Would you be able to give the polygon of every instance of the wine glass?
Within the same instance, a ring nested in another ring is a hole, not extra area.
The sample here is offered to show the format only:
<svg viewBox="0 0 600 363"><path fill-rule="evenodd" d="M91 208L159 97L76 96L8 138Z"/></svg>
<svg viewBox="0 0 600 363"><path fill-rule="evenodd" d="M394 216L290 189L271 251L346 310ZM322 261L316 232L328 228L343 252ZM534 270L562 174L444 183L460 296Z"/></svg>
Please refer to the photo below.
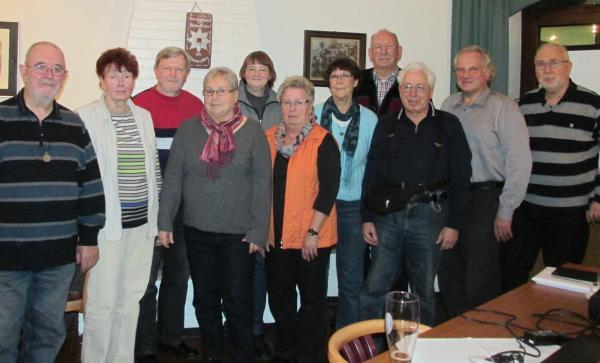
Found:
<svg viewBox="0 0 600 363"><path fill-rule="evenodd" d="M420 318L420 310L419 299L417 295L413 293L402 291L392 291L387 294L385 305L385 333L392 362L401 362L406 363L411 362L419 330Z"/></svg>

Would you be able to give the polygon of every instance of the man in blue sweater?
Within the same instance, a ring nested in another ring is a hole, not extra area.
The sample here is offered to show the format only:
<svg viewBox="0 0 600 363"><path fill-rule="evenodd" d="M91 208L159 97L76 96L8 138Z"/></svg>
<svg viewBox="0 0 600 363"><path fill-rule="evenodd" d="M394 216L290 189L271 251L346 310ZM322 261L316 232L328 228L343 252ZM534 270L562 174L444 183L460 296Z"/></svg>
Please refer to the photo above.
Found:
<svg viewBox="0 0 600 363"><path fill-rule="evenodd" d="M63 53L56 45L48 42L39 42L32 45L26 55L25 62L19 68L25 86L16 96L0 103L0 362L54 362L65 337L64 313L69 287L77 261L84 273L95 265L98 260L97 236L104 223L104 197L102 183L93 147L81 120L78 115L53 101L63 86L67 72ZM23 344L19 350L19 338Z"/></svg>
<svg viewBox="0 0 600 363"><path fill-rule="evenodd" d="M361 320L383 317L385 298L399 272L405 266L411 290L417 293L420 300L421 322L433 326L435 307L434 280L442 250L453 248L459 236L459 229L463 227L468 208L468 192L471 173L471 153L460 121L452 114L434 108L431 102L435 84L435 74L422 62L414 62L407 65L398 75L399 90L403 107L399 112L389 113L378 121L372 139L364 175L361 215L363 236L366 243L372 246L369 270L360 294ZM371 190L389 190L390 186L394 193L387 193L386 210L374 209L370 199ZM405 205L394 205L390 195L399 195L401 190L410 197Z"/></svg>

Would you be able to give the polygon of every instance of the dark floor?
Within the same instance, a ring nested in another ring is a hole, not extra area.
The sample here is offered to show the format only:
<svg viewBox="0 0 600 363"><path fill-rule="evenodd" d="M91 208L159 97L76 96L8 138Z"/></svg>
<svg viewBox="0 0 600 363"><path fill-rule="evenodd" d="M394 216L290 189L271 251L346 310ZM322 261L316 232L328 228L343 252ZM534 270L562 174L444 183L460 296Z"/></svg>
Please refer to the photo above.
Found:
<svg viewBox="0 0 600 363"><path fill-rule="evenodd" d="M75 341L69 341L69 337L67 340L57 358L56 363L77 363L81 362L80 358L81 340L81 336L78 336ZM164 351L158 351L157 356L160 363L175 363L179 362L192 363L202 363L201 355L195 359L180 360L172 352ZM201 351L200 346L201 345L198 328L190 328L185 330L185 334L184 341L191 346ZM274 329L268 329L265 333L265 339L267 344L272 348L274 343ZM255 363L264 363L269 361L260 360L256 360ZM226 358L225 362L229 362Z"/></svg>
<svg viewBox="0 0 600 363"><path fill-rule="evenodd" d="M77 332L77 313L71 315L66 317L68 329L67 338L63 347L57 358L56 363L80 363L81 336ZM199 330L196 328L185 329L185 335L184 339L186 343L200 351L200 341ZM179 362L194 363L201 363L201 358L185 360L179 360L173 353L160 351L158 355L160 363L175 363ZM334 330L336 298L329 298L328 303L327 315L326 319L328 324L330 335ZM446 320L447 315L443 304L438 296L437 300L436 325ZM265 329L265 341L272 349L274 345L274 325L268 324ZM264 360L256 360L255 363L264 363Z"/></svg>

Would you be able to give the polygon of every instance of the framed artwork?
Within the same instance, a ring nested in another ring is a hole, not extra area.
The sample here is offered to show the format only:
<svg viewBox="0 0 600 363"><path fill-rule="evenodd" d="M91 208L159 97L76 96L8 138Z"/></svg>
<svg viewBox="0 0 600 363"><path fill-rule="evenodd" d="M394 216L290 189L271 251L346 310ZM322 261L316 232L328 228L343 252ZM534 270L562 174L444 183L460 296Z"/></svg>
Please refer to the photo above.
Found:
<svg viewBox="0 0 600 363"><path fill-rule="evenodd" d="M341 56L346 56L353 59L362 70L365 66L366 48L366 33L354 33L325 31L305 30L304 35L304 68L303 75L311 81L316 86L327 86L327 80L324 79L324 73L328 65L335 59Z"/></svg>
<svg viewBox="0 0 600 363"><path fill-rule="evenodd" d="M14 96L16 93L18 65L18 23L14 22L0 22L0 96Z"/></svg>

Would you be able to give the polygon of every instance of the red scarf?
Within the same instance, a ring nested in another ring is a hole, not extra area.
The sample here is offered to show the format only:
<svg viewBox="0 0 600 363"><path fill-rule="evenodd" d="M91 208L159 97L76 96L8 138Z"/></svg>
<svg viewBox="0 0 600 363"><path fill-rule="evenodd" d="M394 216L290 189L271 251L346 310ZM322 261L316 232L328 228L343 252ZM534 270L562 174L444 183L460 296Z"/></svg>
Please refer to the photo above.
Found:
<svg viewBox="0 0 600 363"><path fill-rule="evenodd" d="M208 114L205 107L200 115L200 122L209 132L208 139L200 156L200 160L204 161L208 164L207 175L211 178L218 178L221 167L231 162L235 148L234 130L240 125L245 118L242 114L238 102L234 107L234 116L229 120L218 123L213 120Z"/></svg>

